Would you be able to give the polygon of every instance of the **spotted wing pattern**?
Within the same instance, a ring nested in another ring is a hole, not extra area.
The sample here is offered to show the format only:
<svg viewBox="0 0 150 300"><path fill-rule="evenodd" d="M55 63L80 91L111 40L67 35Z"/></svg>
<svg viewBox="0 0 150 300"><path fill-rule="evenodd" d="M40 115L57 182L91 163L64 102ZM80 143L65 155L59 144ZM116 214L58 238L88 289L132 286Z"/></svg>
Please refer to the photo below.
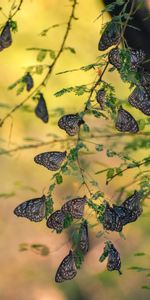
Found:
<svg viewBox="0 0 150 300"><path fill-rule="evenodd" d="M58 232L61 232L63 230L64 226L65 214L60 210L58 210L56 211L50 215L47 221L47 227L55 230Z"/></svg>
<svg viewBox="0 0 150 300"><path fill-rule="evenodd" d="M128 101L132 106L138 109L146 115L150 116L150 97L144 88L142 88L136 87L130 96L129 95Z"/></svg>
<svg viewBox="0 0 150 300"><path fill-rule="evenodd" d="M150 73L146 72L142 70L141 75L140 84L141 82L141 84L148 94L150 94Z"/></svg>
<svg viewBox="0 0 150 300"><path fill-rule="evenodd" d="M121 261L119 252L117 250L112 243L110 243L108 251L108 256L107 269L108 271L112 271L116 270L120 273L118 274L121 274L121 270L120 272L121 266Z"/></svg>
<svg viewBox="0 0 150 300"><path fill-rule="evenodd" d="M12 38L10 29L10 25L9 21L7 21L1 33L0 38L0 51L1 51L6 48L10 46L12 43Z"/></svg>
<svg viewBox="0 0 150 300"><path fill-rule="evenodd" d="M76 266L75 264L74 255L72 251L72 249L69 253L63 260L58 268L57 273L56 271L55 281L58 283L64 282L66 280L70 280L72 279L76 276L77 272Z"/></svg>
<svg viewBox="0 0 150 300"><path fill-rule="evenodd" d="M25 82L26 86L26 90L29 91L33 88L34 84L33 79L30 73L29 72L24 76L23 81Z"/></svg>
<svg viewBox="0 0 150 300"><path fill-rule="evenodd" d="M137 70L137 69L141 64L143 61L145 57L145 53L140 49L141 50L136 50L132 49L130 50L126 50L126 55L127 53L126 59L125 61L123 57L123 63L127 63L130 67L131 72L132 71ZM108 56L109 62L110 63L116 68L119 70L119 68L120 70L122 65L121 50L117 47L110 51Z"/></svg>
<svg viewBox="0 0 150 300"><path fill-rule="evenodd" d="M61 210L65 213L67 213L71 215L73 219L74 218L77 219L81 219L83 216L85 204L87 201L86 196L82 197L84 198L76 198L68 201L62 206Z"/></svg>
<svg viewBox="0 0 150 300"><path fill-rule="evenodd" d="M46 198L44 195L40 198L37 198L26 201L20 204L15 208L14 213L16 216L20 217L24 217L30 220L31 221L38 222L42 221L45 217L45 204Z"/></svg>
<svg viewBox="0 0 150 300"><path fill-rule="evenodd" d="M79 237L79 244L78 246L80 250L81 250L84 255L88 252L89 248L89 244L88 229L88 225L87 221L85 221L81 224L79 234L80 239Z"/></svg>
<svg viewBox="0 0 150 300"><path fill-rule="evenodd" d="M48 112L45 100L43 96L44 95L40 93L40 95L37 106L36 105L35 112L36 116L40 118L44 123L47 123L49 118L48 113Z"/></svg>
<svg viewBox="0 0 150 300"><path fill-rule="evenodd" d="M103 226L105 230L115 231L119 232L122 231L123 225L120 218L117 213L116 213L112 207L111 208L109 204L106 200L105 202L105 211L103 217Z"/></svg>
<svg viewBox="0 0 150 300"><path fill-rule="evenodd" d="M81 124L84 124L84 120L82 119L81 118L78 114L70 114L62 116L58 122L58 126L62 129L65 130L68 135L73 136L77 134L79 130Z"/></svg>
<svg viewBox="0 0 150 300"><path fill-rule="evenodd" d="M106 27L100 39L98 46L98 50L103 51L107 49L113 45L116 45L118 43L120 36L120 26L118 24L110 22Z"/></svg>
<svg viewBox="0 0 150 300"><path fill-rule="evenodd" d="M118 108L118 113L115 125L116 129L122 132L128 132L135 133L139 131L139 129L138 125L136 121L133 117L129 112L125 110L120 106L119 110Z"/></svg>
<svg viewBox="0 0 150 300"><path fill-rule="evenodd" d="M34 161L38 164L42 165L48 169L49 170L53 171L57 171L61 166L66 156L66 151L63 152L57 151L53 152L46 152L39 154L34 157Z"/></svg>
<svg viewBox="0 0 150 300"><path fill-rule="evenodd" d="M136 221L139 216L141 215L143 210L142 211L141 201L140 203L141 199L141 194L139 192L135 191L134 194L129 197L122 203L122 207L126 208L128 211L128 219L129 221L127 222L132 222Z"/></svg>
<svg viewBox="0 0 150 300"><path fill-rule="evenodd" d="M105 94L106 94L104 89L100 89L100 91L99 89L96 95L96 100L99 104L101 109L104 110L105 102Z"/></svg>
<svg viewBox="0 0 150 300"><path fill-rule="evenodd" d="M117 47L115 48L114 48L110 51L108 57L110 65L111 64L116 68L119 70L121 67L121 61L120 57L119 48Z"/></svg>

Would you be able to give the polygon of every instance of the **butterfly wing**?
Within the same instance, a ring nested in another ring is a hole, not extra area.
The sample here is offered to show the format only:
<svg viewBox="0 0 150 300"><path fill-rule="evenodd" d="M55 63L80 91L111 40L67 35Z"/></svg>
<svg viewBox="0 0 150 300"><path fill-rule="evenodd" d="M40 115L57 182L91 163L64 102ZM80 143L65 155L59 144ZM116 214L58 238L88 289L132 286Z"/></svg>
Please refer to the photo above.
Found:
<svg viewBox="0 0 150 300"><path fill-rule="evenodd" d="M17 206L14 211L14 214L18 216L19 217L24 217L29 219L30 221L39 222L43 220L45 216L45 205L46 197L44 195L40 198L37 198L26 201Z"/></svg>
<svg viewBox="0 0 150 300"><path fill-rule="evenodd" d="M78 245L80 250L84 253L82 254L86 254L88 252L89 248L89 244L88 229L88 225L87 221L85 221L81 224L80 228L79 233L80 240L79 238L79 245Z"/></svg>
<svg viewBox="0 0 150 300"><path fill-rule="evenodd" d="M48 113L48 112L45 100L42 94L40 94L40 99L39 97L38 103L35 109L35 113L37 117L38 117L45 123L47 123L49 118Z"/></svg>
<svg viewBox="0 0 150 300"><path fill-rule="evenodd" d="M110 65L111 64L116 68L119 70L121 67L121 65L120 52L118 48L119 47L115 48L110 51L108 57Z"/></svg>
<svg viewBox="0 0 150 300"><path fill-rule="evenodd" d="M34 161L38 164L42 165L48 169L49 170L53 171L57 171L61 166L66 156L67 151L62 152L58 152L59 151L55 152L47 152L39 154L34 157Z"/></svg>
<svg viewBox="0 0 150 300"><path fill-rule="evenodd" d="M60 210L55 211L52 215L51 213L50 217L47 220L47 227L53 229L54 229L58 232L61 232L63 230L64 226L65 214Z"/></svg>
<svg viewBox="0 0 150 300"><path fill-rule="evenodd" d="M112 243L111 242L110 247L108 251L108 258L107 267L108 271L112 271L117 270L121 275L121 270L120 272L121 266L121 261L119 252L118 252Z"/></svg>
<svg viewBox="0 0 150 300"><path fill-rule="evenodd" d="M78 114L67 114L69 115L64 115L63 118L62 116L58 122L58 126L62 129L66 131L67 134L68 132L68 135L73 136L77 134L79 130L81 124L85 123L84 122L79 116Z"/></svg>
<svg viewBox="0 0 150 300"><path fill-rule="evenodd" d="M130 96L129 95L128 101L132 106L138 109L146 115L150 116L150 98L145 89L143 88L136 87Z"/></svg>
<svg viewBox="0 0 150 300"><path fill-rule="evenodd" d="M125 110L120 106L115 124L116 129L122 132L128 132L135 133L139 131L139 129L138 125L136 121L133 117L129 112Z"/></svg>
<svg viewBox="0 0 150 300"><path fill-rule="evenodd" d="M73 217L71 218L80 219L83 217L84 209L86 201L87 201L86 196L82 197L84 198L76 198L68 201L62 206L61 210L65 213L68 213Z"/></svg>
<svg viewBox="0 0 150 300"><path fill-rule="evenodd" d="M128 210L129 216L129 223L132 222L136 221L137 218L141 215L143 210L140 202L141 198L141 194L139 192L135 191L134 194L127 198L122 204L122 206Z"/></svg>
<svg viewBox="0 0 150 300"><path fill-rule="evenodd" d="M118 43L120 36L120 26L118 24L110 22L106 27L100 39L98 46L98 50L103 51L107 49L113 45L116 45Z"/></svg>
<svg viewBox="0 0 150 300"><path fill-rule="evenodd" d="M55 281L58 283L64 282L66 280L70 280L72 279L76 276L77 272L76 266L75 263L74 256L72 251L69 252L69 253L63 260L58 268L57 273L56 271Z"/></svg>
<svg viewBox="0 0 150 300"><path fill-rule="evenodd" d="M29 91L33 88L34 84L33 79L30 73L29 72L24 76L23 80L26 84L26 88L28 92Z"/></svg>
<svg viewBox="0 0 150 300"><path fill-rule="evenodd" d="M4 48L2 49L9 47L12 43L12 38L10 28L10 23L8 22L7 21L2 31L1 35L0 44L1 44L1 48Z"/></svg>
<svg viewBox="0 0 150 300"><path fill-rule="evenodd" d="M102 223L105 230L115 231L119 232L122 231L123 225L121 220L118 215L112 207L111 208L108 202L105 202L105 206L106 205L103 217L103 221Z"/></svg>

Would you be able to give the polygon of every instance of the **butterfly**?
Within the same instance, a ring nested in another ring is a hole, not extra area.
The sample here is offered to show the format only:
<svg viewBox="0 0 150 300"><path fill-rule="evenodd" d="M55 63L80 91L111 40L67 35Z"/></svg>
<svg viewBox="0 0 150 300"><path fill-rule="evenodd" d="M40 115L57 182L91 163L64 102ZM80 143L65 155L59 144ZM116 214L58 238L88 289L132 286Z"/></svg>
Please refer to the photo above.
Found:
<svg viewBox="0 0 150 300"><path fill-rule="evenodd" d="M34 158L35 163L42 165L48 169L49 170L53 171L57 171L61 166L65 158L67 153L66 151L63 152L57 151L53 152L46 152L36 155Z"/></svg>
<svg viewBox="0 0 150 300"><path fill-rule="evenodd" d="M132 49L130 50L126 50L126 54L125 58L124 55L122 58L122 50L117 47L110 51L108 56L109 62L110 63L119 70L120 68L121 70L122 62L123 59L123 63L128 65L129 67L130 65L130 70L132 71L136 70L143 61L145 57L145 55L144 51L140 49L141 50L136 50Z"/></svg>
<svg viewBox="0 0 150 300"><path fill-rule="evenodd" d="M76 276L77 272L76 266L75 263L74 255L72 250L70 250L69 254L63 259L56 273L55 280L58 283L64 282L66 280L70 280L74 278Z"/></svg>
<svg viewBox="0 0 150 300"><path fill-rule="evenodd" d="M105 230L115 231L119 232L122 231L123 225L121 220L117 213L115 212L114 208L110 207L109 203L106 200L105 203L105 210L103 215L103 219L102 223Z"/></svg>
<svg viewBox="0 0 150 300"><path fill-rule="evenodd" d="M7 21L1 33L0 38L0 51L1 51L6 48L10 46L12 43L12 38L10 29L10 25L9 21Z"/></svg>
<svg viewBox="0 0 150 300"><path fill-rule="evenodd" d="M120 32L120 26L118 24L111 22L109 22L104 31L100 39L98 46L98 50L99 50L103 51L107 49L113 45L116 45L119 41L121 35Z"/></svg>
<svg viewBox="0 0 150 300"><path fill-rule="evenodd" d="M37 117L38 117L45 123L47 123L49 118L48 113L48 112L45 100L42 93L40 93L40 98L38 99L38 103L35 109L35 113Z"/></svg>
<svg viewBox="0 0 150 300"><path fill-rule="evenodd" d="M113 207L112 207L114 212L116 213L114 214L117 214L120 221L122 225L122 229L123 227L123 226L129 223L130 223L130 212L126 208L122 206L118 206L114 204L113 203Z"/></svg>
<svg viewBox="0 0 150 300"><path fill-rule="evenodd" d="M143 88L136 87L130 96L129 95L128 101L132 106L138 109L146 115L150 116L150 97L145 89Z"/></svg>
<svg viewBox="0 0 150 300"><path fill-rule="evenodd" d="M108 257L107 265L107 269L108 271L112 271L116 270L120 273L118 274L122 274L120 270L121 268L121 261L119 252L117 250L111 242L109 242Z"/></svg>
<svg viewBox="0 0 150 300"><path fill-rule="evenodd" d="M56 211L50 215L48 219L47 218L47 222L46 224L48 228L54 229L58 232L61 232L63 230L64 226L65 214L60 210L58 210Z"/></svg>
<svg viewBox="0 0 150 300"><path fill-rule="evenodd" d="M14 214L19 217L24 217L30 220L31 221L38 222L42 221L45 217L45 211L46 207L45 206L46 198L44 194L42 197L29 200L22 203L17 206L14 211Z"/></svg>
<svg viewBox="0 0 150 300"><path fill-rule="evenodd" d="M80 227L79 234L79 241L78 248L83 252L81 253L86 254L88 252L89 248L89 244L88 229L88 224L86 220L84 221L83 222Z"/></svg>
<svg viewBox="0 0 150 300"><path fill-rule="evenodd" d="M24 76L23 80L26 84L26 88L28 92L29 91L33 88L34 84L33 79L30 73L29 72Z"/></svg>
<svg viewBox="0 0 150 300"><path fill-rule="evenodd" d="M100 89L100 91L99 89L96 95L96 100L99 104L101 109L104 110L105 102L105 90L104 89Z"/></svg>
<svg viewBox="0 0 150 300"><path fill-rule="evenodd" d="M141 77L140 82L143 87L144 87L148 94L150 94L150 74L149 73L142 70L141 73Z"/></svg>
<svg viewBox="0 0 150 300"><path fill-rule="evenodd" d="M79 131L80 125L83 124L84 124L84 120L77 114L70 114L62 116L58 122L58 126L62 129L66 131L67 134L68 132L68 135L72 136L76 135Z"/></svg>
<svg viewBox="0 0 150 300"><path fill-rule="evenodd" d="M132 222L136 221L137 218L141 215L143 210L142 209L140 201L141 199L141 193L140 193L136 191L132 194L134 195L129 196L122 204L122 207L126 208L128 211L129 215L128 219L129 217L129 223Z"/></svg>
<svg viewBox="0 0 150 300"><path fill-rule="evenodd" d="M122 106L120 106L119 110L118 108L118 113L115 125L116 129L122 132L128 132L135 133L139 131L139 128L137 123L133 116L127 111L122 108Z"/></svg>
<svg viewBox="0 0 150 300"><path fill-rule="evenodd" d="M62 206L61 210L63 213L67 213L71 215L72 217L73 218L77 219L81 219L83 216L85 204L87 201L86 196L82 197L84 198L76 198L68 201Z"/></svg>

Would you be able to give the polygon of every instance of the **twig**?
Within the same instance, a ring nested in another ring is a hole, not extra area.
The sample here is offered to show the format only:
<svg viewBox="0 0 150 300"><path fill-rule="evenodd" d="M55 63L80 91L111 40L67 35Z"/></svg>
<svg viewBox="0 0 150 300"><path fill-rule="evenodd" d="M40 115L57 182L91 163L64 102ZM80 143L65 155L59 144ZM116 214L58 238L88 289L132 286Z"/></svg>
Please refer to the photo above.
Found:
<svg viewBox="0 0 150 300"><path fill-rule="evenodd" d="M9 19L12 19L17 13L21 8L22 5L24 0L20 0L19 3L19 4L13 14L11 16L11 12L10 10Z"/></svg>
<svg viewBox="0 0 150 300"><path fill-rule="evenodd" d="M25 104L42 86L46 86L47 82L49 79L56 64L58 60L64 49L69 32L71 28L71 24L73 20L74 18L75 20L75 9L77 4L77 0L73 0L73 3L71 13L68 20L66 29L65 33L63 37L62 44L61 42L60 48L55 58L52 63L48 66L48 70L47 73L41 83L22 101L18 104L12 108L8 114L6 114L4 118L0 120L0 127L2 127L2 126L6 120L8 118L17 110Z"/></svg>

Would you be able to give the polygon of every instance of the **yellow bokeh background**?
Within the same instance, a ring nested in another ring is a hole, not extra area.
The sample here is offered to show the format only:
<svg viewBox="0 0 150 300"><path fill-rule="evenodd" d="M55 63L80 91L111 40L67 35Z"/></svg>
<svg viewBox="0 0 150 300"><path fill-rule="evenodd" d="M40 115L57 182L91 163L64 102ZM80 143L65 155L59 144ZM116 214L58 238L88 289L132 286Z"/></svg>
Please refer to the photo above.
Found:
<svg viewBox="0 0 150 300"><path fill-rule="evenodd" d="M116 233L111 235L122 256L122 264L123 276L118 276L117 272L105 272L106 263L100 264L98 260L103 248L104 240L96 237L97 228L90 231L90 250L78 275L73 281L59 285L53 282L57 267L63 258L68 252L71 245L66 231L60 235L50 232L44 223L36 224L23 219L17 219L13 214L13 208L21 202L41 195L49 187L51 175L47 170L38 166L34 163L33 158L40 151L60 150L60 144L52 146L47 146L37 149L22 150L9 155L0 156L1 175L0 218L0 234L1 238L0 251L0 300L109 300L113 299L120 300L149 300L149 290L140 289L142 285L150 284L145 272L138 273L127 269L135 264L148 268L149 256L136 257L133 253L140 252L149 253L148 231L149 233L148 217L142 216L136 223L128 225L124 232L126 240L121 239ZM66 0L28 0L24 1L22 7L14 19L18 25L18 32L13 35L13 45L0 53L1 76L0 81L0 103L7 104L10 108L22 101L26 96L26 91L17 97L14 90L8 90L8 86L21 77L27 67L36 64L36 51L26 51L27 48L34 47L50 48L57 51L61 43L66 26L65 24L49 31L46 37L41 37L39 33L44 29L55 24L67 22L70 14L71 2ZM54 93L65 87L90 83L94 80L96 75L95 71L85 72L75 72L58 75L56 73L80 67L95 62L99 54L97 47L101 27L104 22L108 20L108 14L94 23L103 6L100 0L80 0L75 14L78 20L73 21L71 30L66 45L75 48L77 54L73 54L66 50L61 56L46 87L43 91L50 115L58 108L64 108L66 112L79 112L83 107L87 96L78 97L73 94L69 94L59 98L54 97ZM14 113L12 118L8 118L0 130L0 137L1 147L9 149L31 143L25 139L33 136L35 141L48 139L48 134L58 134L63 138L67 136L56 127L57 118L50 117L49 123L45 124L35 117L34 112L27 112L20 109ZM55 195L56 201L55 206L56 210L66 197L76 193L78 186L75 180L65 178L63 186L59 187ZM131 182L134 172L129 171L126 176L118 178L108 187L105 186L105 180L103 175L99 176L100 185L110 199L114 196L116 187L122 184L122 180L126 183ZM124 99L129 95L128 86L120 82L119 76L117 72L105 74L105 79L115 85L117 98ZM19 243L42 243L48 246L50 250L49 256L44 257L37 255L31 251L19 252ZM2 0L0 5L7 16L11 3L10 1ZM4 117L8 110L0 106L0 118ZM39 83L43 75L35 75L35 84ZM119 159L110 159L110 165L119 164ZM131 108L137 118L141 119L141 113ZM137 159L141 159L145 152L135 154ZM0 24L4 23L6 19L1 12ZM30 99L27 103L34 109L35 103ZM105 162L106 158L104 154L100 152L101 160ZM95 119L96 125L104 126ZM49 63L49 58L46 58L46 63ZM8 194L8 197L3 197L3 194ZM100 166L93 165L99 170ZM147 207L143 207L145 213ZM14 194L9 198L10 193ZM90 162L93 158L88 158Z"/></svg>

